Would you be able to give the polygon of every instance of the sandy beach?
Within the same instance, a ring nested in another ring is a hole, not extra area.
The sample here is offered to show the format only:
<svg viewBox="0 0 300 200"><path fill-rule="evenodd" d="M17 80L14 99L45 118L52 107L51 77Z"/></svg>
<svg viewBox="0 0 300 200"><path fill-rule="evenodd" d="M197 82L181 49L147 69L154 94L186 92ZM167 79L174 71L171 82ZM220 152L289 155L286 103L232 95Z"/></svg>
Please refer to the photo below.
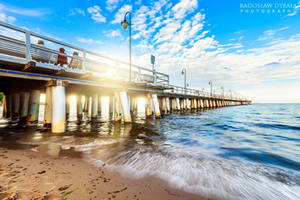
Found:
<svg viewBox="0 0 300 200"><path fill-rule="evenodd" d="M18 199L31 200L43 200L66 199L82 200L97 199L104 199L108 200L115 199L150 200L154 199L159 200L169 200L173 199L192 200L207 199L196 195L187 193L170 187L163 181L154 177L147 177L139 179L132 179L122 176L117 172L113 172L107 169L105 164L101 167L96 167L84 161L80 158L64 156L58 158L54 158L48 155L28 149L23 149L13 150L1 147L0 152L0 200L14 200Z"/></svg>

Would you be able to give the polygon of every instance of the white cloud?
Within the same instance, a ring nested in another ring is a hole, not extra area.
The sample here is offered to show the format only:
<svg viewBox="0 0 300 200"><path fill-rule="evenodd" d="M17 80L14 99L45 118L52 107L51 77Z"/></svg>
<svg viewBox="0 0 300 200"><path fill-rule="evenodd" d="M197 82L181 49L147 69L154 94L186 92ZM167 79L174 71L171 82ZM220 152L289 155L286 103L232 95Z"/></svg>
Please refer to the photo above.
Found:
<svg viewBox="0 0 300 200"><path fill-rule="evenodd" d="M4 13L0 11L0 21L1 21L12 24L13 23L16 21L16 18L12 16L8 16Z"/></svg>
<svg viewBox="0 0 300 200"><path fill-rule="evenodd" d="M77 38L77 42L78 41L82 43L91 44L102 44L104 43L100 40L96 40L89 38Z"/></svg>
<svg viewBox="0 0 300 200"><path fill-rule="evenodd" d="M106 3L106 9L110 11L111 11L115 10L118 6L119 4L122 0L107 0Z"/></svg>
<svg viewBox="0 0 300 200"><path fill-rule="evenodd" d="M69 12L69 16L71 16L79 14L80 15L85 16L85 11L79 8L72 8L74 9L70 9Z"/></svg>
<svg viewBox="0 0 300 200"><path fill-rule="evenodd" d="M299 12L300 8L300 0L297 5L295 7L293 12L288 14L287 16L294 16Z"/></svg>
<svg viewBox="0 0 300 200"><path fill-rule="evenodd" d="M263 33L265 34L257 39L260 41L266 40L273 39L276 34L280 32L288 29L290 27L283 27L281 28L272 30L268 30Z"/></svg>
<svg viewBox="0 0 300 200"><path fill-rule="evenodd" d="M0 10L4 10L5 12L12 13L20 15L28 16L39 17L50 13L50 11L46 9L36 9L38 8L32 9L27 9L14 7L2 4L0 4Z"/></svg>
<svg viewBox="0 0 300 200"><path fill-rule="evenodd" d="M97 23L102 22L106 22L106 18L102 15L100 14L101 8L97 5L90 7L86 10L88 10L88 14L89 12L92 16L92 19Z"/></svg>
<svg viewBox="0 0 300 200"><path fill-rule="evenodd" d="M103 32L106 37L114 38L115 37L121 37L122 39L122 37L121 33L119 29L115 29L117 30L111 30L105 31Z"/></svg>
<svg viewBox="0 0 300 200"><path fill-rule="evenodd" d="M120 23L124 20L124 16L127 11L131 11L132 10L132 6L130 5L125 5L121 7L117 12L114 17L114 20L110 22L112 23L110 24L115 24Z"/></svg>
<svg viewBox="0 0 300 200"><path fill-rule="evenodd" d="M172 10L175 18L180 19L184 19L185 16L190 13L194 11L198 6L198 1L196 0L181 0L181 1L174 6L173 6Z"/></svg>

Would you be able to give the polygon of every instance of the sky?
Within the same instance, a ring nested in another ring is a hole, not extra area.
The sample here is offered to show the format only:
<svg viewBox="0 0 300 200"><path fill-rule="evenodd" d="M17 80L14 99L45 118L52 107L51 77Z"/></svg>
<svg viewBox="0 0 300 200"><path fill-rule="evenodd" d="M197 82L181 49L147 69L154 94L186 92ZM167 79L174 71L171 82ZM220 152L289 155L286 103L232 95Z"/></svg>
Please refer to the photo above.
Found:
<svg viewBox="0 0 300 200"><path fill-rule="evenodd" d="M93 51L128 62L128 30L123 30L120 24L127 10L132 12L132 59L134 63L151 69L150 54L155 55L156 59L155 70L170 74L170 83L183 86L184 80L181 74L182 67L187 69L187 80L189 87L202 90L209 91L208 81L213 81L213 89L216 93L220 93L223 86L227 95L231 89L233 94L242 95L253 100L253 102L286 103L300 103L300 0L294 0L180 0L169 1L165 0L135 0L97 0L77 1L73 0L31 1L0 0L0 20Z"/></svg>

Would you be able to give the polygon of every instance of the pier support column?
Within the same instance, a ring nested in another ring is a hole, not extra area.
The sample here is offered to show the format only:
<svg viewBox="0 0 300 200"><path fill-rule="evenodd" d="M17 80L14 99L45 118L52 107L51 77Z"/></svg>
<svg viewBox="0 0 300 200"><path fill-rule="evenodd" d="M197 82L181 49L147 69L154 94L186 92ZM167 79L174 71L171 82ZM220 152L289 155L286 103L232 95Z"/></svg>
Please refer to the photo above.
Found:
<svg viewBox="0 0 300 200"><path fill-rule="evenodd" d="M20 100L21 104L20 115L20 119L25 122L26 122L26 121L28 114L28 108L30 95L29 92L22 92L21 95L21 102Z"/></svg>
<svg viewBox="0 0 300 200"><path fill-rule="evenodd" d="M204 100L202 99L199 100L200 104L202 110L204 107Z"/></svg>
<svg viewBox="0 0 300 200"><path fill-rule="evenodd" d="M12 117L15 119L19 118L20 112L20 93L14 93L13 96L13 113Z"/></svg>
<svg viewBox="0 0 300 200"><path fill-rule="evenodd" d="M7 118L11 118L12 116L12 95L10 94L6 96L6 113L5 117Z"/></svg>
<svg viewBox="0 0 300 200"><path fill-rule="evenodd" d="M114 111L114 96L109 96L109 113L112 118Z"/></svg>
<svg viewBox="0 0 300 200"><path fill-rule="evenodd" d="M170 113L170 101L169 97L166 97L166 109L167 113Z"/></svg>
<svg viewBox="0 0 300 200"><path fill-rule="evenodd" d="M39 90L32 90L30 93L29 107L29 111L27 121L27 125L29 126L33 126L37 124L38 122L39 110L40 92Z"/></svg>
<svg viewBox="0 0 300 200"><path fill-rule="evenodd" d="M123 117L125 123L129 123L132 122L131 118L130 109L130 105L128 99L127 92L125 91L121 91L119 95L120 97L121 106Z"/></svg>
<svg viewBox="0 0 300 200"><path fill-rule="evenodd" d="M161 112L162 114L166 114L167 109L166 106L167 106L166 103L166 97L162 97L161 100Z"/></svg>
<svg viewBox="0 0 300 200"><path fill-rule="evenodd" d="M172 102L171 100L172 104L172 111L177 111L178 110L177 105L176 98L172 98Z"/></svg>
<svg viewBox="0 0 300 200"><path fill-rule="evenodd" d="M202 108L201 103L201 99L198 99L196 100L197 104L197 108L198 110Z"/></svg>
<svg viewBox="0 0 300 200"><path fill-rule="evenodd" d="M87 104L88 102L87 106L88 110L87 115L89 119L91 119L92 113L92 97L90 96L88 96L88 100Z"/></svg>
<svg viewBox="0 0 300 200"><path fill-rule="evenodd" d="M2 118L8 118L6 117L7 113L7 97L4 93L3 98L3 107L2 114Z"/></svg>
<svg viewBox="0 0 300 200"><path fill-rule="evenodd" d="M146 117L149 118L152 116L152 106L151 101L152 103L151 99L151 95L149 94L148 93L146 100L146 109L145 107L146 111Z"/></svg>
<svg viewBox="0 0 300 200"><path fill-rule="evenodd" d="M66 95L66 119L70 118L69 117L70 109L70 95Z"/></svg>
<svg viewBox="0 0 300 200"><path fill-rule="evenodd" d="M186 107L189 111L191 108L191 100L187 98L186 101Z"/></svg>
<svg viewBox="0 0 300 200"><path fill-rule="evenodd" d="M184 110L184 99L179 99L180 103L180 106L179 106L181 110Z"/></svg>
<svg viewBox="0 0 300 200"><path fill-rule="evenodd" d="M152 94L152 103L154 108L155 116L156 118L160 118L161 117L161 113L159 108L159 104L157 96L157 94Z"/></svg>
<svg viewBox="0 0 300 200"><path fill-rule="evenodd" d="M83 96L81 95L77 95L77 103L76 107L77 111L77 119L78 121L82 120L83 114Z"/></svg>
<svg viewBox="0 0 300 200"><path fill-rule="evenodd" d="M98 106L99 98L98 94L94 94L92 100L92 108L91 117L92 119L96 119L98 114Z"/></svg>
<svg viewBox="0 0 300 200"><path fill-rule="evenodd" d="M100 116L102 112L102 99L101 95L99 95L98 100L98 116Z"/></svg>
<svg viewBox="0 0 300 200"><path fill-rule="evenodd" d="M191 100L193 101L193 109L197 109L198 105L197 104L197 100L195 99Z"/></svg>
<svg viewBox="0 0 300 200"><path fill-rule="evenodd" d="M50 86L46 87L46 98L44 112L44 117L43 126L47 128L50 128L51 127L52 119L52 88L53 87Z"/></svg>
<svg viewBox="0 0 300 200"><path fill-rule="evenodd" d="M176 98L176 106L177 110L181 110L182 109L181 105L180 100L179 98Z"/></svg>
<svg viewBox="0 0 300 200"><path fill-rule="evenodd" d="M119 122L121 119L121 108L120 101L120 97L118 92L115 92L114 97L114 120L115 122Z"/></svg>
<svg viewBox="0 0 300 200"><path fill-rule="evenodd" d="M66 130L66 91L65 86L66 88L67 83L62 81L51 81L52 87L52 119L51 132L54 133L64 133Z"/></svg>

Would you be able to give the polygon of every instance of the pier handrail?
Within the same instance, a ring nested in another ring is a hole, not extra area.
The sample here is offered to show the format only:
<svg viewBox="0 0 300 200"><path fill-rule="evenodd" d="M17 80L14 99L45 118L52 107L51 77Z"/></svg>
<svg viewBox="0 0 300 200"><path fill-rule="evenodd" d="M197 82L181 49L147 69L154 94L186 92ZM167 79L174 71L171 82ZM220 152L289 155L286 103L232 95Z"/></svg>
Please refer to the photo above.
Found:
<svg viewBox="0 0 300 200"><path fill-rule="evenodd" d="M53 43L56 44L81 52L83 61L83 67L82 65L84 71L89 71L87 66L88 62L88 54L95 56L114 62L117 67L120 64L129 65L129 63L124 61L123 61L103 55L99 53L93 52L89 50L63 42L53 38L36 33L33 32L4 22L0 22L0 26L22 33L25 35L25 55L26 61L31 61L33 60L31 56L31 48L32 44L35 48L43 49L45 50L43 47L38 46L31 43L31 36L45 40ZM169 83L169 75L166 74L161 72L154 71L138 65L132 64L132 66L134 69L132 73L136 73L140 77L144 74L148 76L152 76L153 82L159 85L161 84L166 85L170 84ZM46 48L46 50L52 53L60 54L59 52L48 48ZM64 55L70 58L72 58L72 56L70 55ZM128 72L129 74L129 69Z"/></svg>
<svg viewBox="0 0 300 200"><path fill-rule="evenodd" d="M31 43L31 37L34 37L48 41L56 45L60 45L80 52L79 59L82 61L80 70L84 72L98 72L92 70L96 69L88 66L96 63L98 68L108 68L112 65L116 70L121 69L127 73L130 73L128 69L119 67L119 65L129 65L129 63L118 59L103 55L99 53L88 50L47 36L36 33L26 29L22 28L0 21L0 26L24 34L24 41L18 40L18 39L7 36L0 35L0 39L8 41L13 42L14 45L24 46L25 51L23 52L22 56L27 62L32 61L37 61L31 56L35 56L33 52L34 49L38 49L50 53L57 55L63 55L70 59L74 58L72 55L62 54L58 51L50 48ZM150 69L134 64L132 64L133 69L132 72L133 73L132 77L137 77L135 81L149 82L154 83L152 84L163 86L168 88L172 88L171 92L173 93L189 95L222 99L229 99L239 101L247 101L247 98L241 98L235 97L231 95L217 94L211 94L202 90L187 88L175 85L170 85L169 75L155 70ZM102 62L97 59L88 56L96 56L96 58L101 58L107 61ZM54 64L49 57L49 64ZM113 64L106 63L109 61L113 63ZM8 47L15 50L14 47ZM68 66L70 67L71 62Z"/></svg>

